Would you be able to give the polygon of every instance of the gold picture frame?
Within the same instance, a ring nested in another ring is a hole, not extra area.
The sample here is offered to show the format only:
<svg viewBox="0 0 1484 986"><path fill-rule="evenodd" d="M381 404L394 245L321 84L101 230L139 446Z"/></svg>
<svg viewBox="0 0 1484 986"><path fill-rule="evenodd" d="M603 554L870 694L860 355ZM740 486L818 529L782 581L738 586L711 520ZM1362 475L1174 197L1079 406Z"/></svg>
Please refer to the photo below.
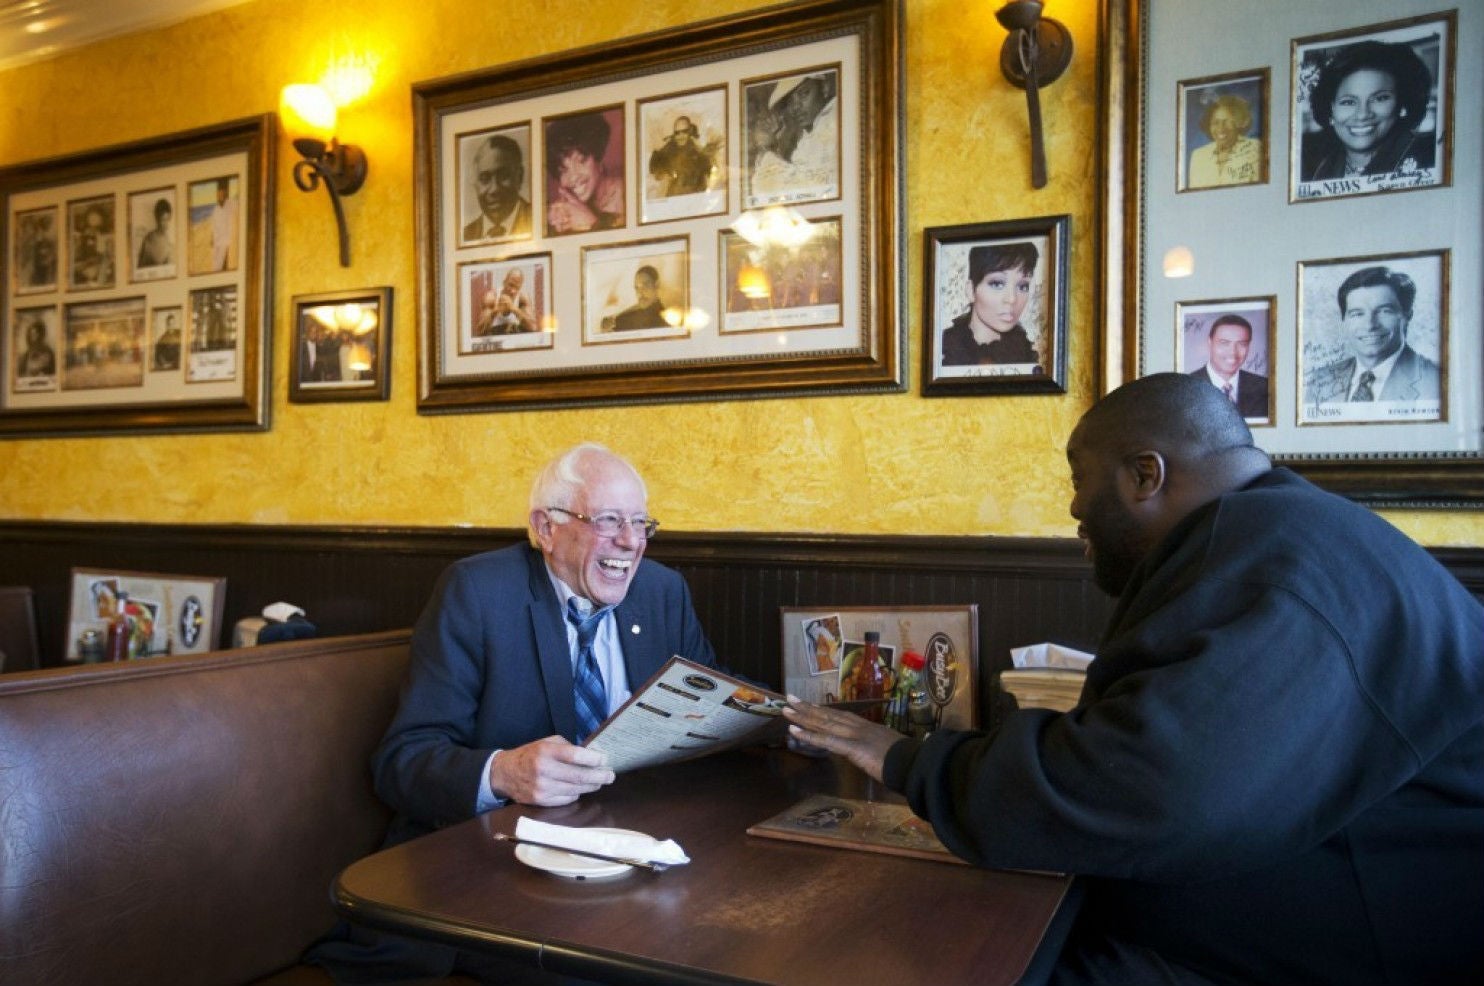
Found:
<svg viewBox="0 0 1484 986"><path fill-rule="evenodd" d="M148 140L0 169L0 268L6 272L0 318L0 438L63 435L267 430L269 421L268 301L272 267L271 235L276 127L274 115L268 114ZM181 322L167 335L163 313L174 309Z"/></svg>
<svg viewBox="0 0 1484 986"><path fill-rule="evenodd" d="M1264 31L1250 31L1252 7L1207 0L1108 0L1103 4L1105 121L1103 135L1102 323L1099 336L1099 390L1108 391L1140 375L1177 369L1179 309L1203 299L1274 297L1276 315L1270 357L1274 392L1271 425L1260 430L1257 441L1279 461L1334 492L1377 507L1484 508L1484 391L1474 384L1484 373L1484 350L1477 333L1447 332L1446 325L1466 325L1484 303L1484 247L1477 218L1484 212L1484 178L1477 169L1448 169L1448 160L1474 161L1484 154L1484 127L1454 97L1484 88L1484 62L1453 56L1484 45L1484 10L1468 4L1442 10L1425 0L1372 0L1343 6L1295 4L1263 9ZM1430 89L1438 103L1426 124L1437 128L1437 179L1416 184L1372 180L1356 194L1334 189L1307 199L1295 193L1290 163L1303 157L1292 146L1323 123L1306 117L1318 57L1373 38L1414 47L1432 63ZM1429 334L1448 348L1428 357L1446 368L1438 411L1400 405L1344 424L1313 427L1319 416L1304 408L1314 356L1301 347L1341 321L1335 290L1325 300L1306 296L1318 270L1365 259L1379 277L1393 267L1388 258L1439 257L1441 268L1417 289L1416 304L1440 327ZM1179 194L1175 172L1180 84L1229 71L1270 80L1268 144L1273 180ZM1191 37L1222 37L1232 41L1216 55L1189 45Z"/></svg>
<svg viewBox="0 0 1484 986"><path fill-rule="evenodd" d="M901 206L901 9L893 0L809 0L413 86L419 298L418 411L423 414L905 389ZM540 326L545 345L514 339L497 347L471 345L461 270L530 256L545 257L553 305ZM593 261L639 256L656 240L685 242L684 272L661 273L659 288L637 286L639 270L598 294ZM744 312L729 303L731 233L749 237L749 266L789 281L789 293L750 281ZM610 338L606 332L624 310L657 306L667 325ZM820 246L808 242L815 222L828 227Z"/></svg>

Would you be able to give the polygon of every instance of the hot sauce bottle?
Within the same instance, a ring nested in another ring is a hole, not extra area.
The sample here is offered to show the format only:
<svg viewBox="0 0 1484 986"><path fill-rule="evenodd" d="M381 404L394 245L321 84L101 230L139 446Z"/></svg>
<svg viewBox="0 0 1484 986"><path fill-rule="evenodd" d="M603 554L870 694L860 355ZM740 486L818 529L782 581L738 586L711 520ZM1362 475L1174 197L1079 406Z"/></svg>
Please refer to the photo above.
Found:
<svg viewBox="0 0 1484 986"><path fill-rule="evenodd" d="M886 699L890 690L889 673L881 663L879 647L879 632L867 631L864 635L864 648L852 671L853 689L853 698L857 700L879 700ZM869 720L876 722L884 721L884 703L865 708L860 714Z"/></svg>

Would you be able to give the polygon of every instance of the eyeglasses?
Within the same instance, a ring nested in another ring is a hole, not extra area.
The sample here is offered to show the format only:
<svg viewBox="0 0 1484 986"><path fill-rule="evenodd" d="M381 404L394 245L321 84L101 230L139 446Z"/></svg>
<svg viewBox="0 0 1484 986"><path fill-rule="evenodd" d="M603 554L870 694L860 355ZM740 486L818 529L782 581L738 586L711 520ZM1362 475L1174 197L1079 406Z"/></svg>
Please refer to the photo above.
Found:
<svg viewBox="0 0 1484 986"><path fill-rule="evenodd" d="M618 536L626 524L635 535L647 539L653 537L659 526L659 521L646 517L625 518L616 512L605 512L592 517L563 507L547 506L546 510L560 512L592 525L596 533L603 537L610 538Z"/></svg>

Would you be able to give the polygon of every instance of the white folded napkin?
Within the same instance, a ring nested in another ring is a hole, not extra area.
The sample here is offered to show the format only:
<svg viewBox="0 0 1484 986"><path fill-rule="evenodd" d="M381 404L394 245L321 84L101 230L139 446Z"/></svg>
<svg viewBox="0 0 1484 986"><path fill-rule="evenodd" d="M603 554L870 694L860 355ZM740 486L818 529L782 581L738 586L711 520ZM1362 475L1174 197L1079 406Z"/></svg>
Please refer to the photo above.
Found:
<svg viewBox="0 0 1484 986"><path fill-rule="evenodd" d="M1094 655L1068 647L1048 642L1010 649L1013 666L1017 668L1062 668L1085 671L1093 659Z"/></svg>
<svg viewBox="0 0 1484 986"><path fill-rule="evenodd" d="M542 822L523 816L516 821L515 837L556 846L613 856L674 865L689 863L689 859L679 845L672 840L656 840L648 835L556 825Z"/></svg>

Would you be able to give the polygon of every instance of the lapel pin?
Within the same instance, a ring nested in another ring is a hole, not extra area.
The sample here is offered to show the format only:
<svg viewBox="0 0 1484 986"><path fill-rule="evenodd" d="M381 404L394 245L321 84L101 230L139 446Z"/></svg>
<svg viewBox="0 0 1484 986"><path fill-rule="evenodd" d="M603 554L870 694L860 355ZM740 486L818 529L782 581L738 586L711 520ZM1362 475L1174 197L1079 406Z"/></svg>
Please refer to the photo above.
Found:
<svg viewBox="0 0 1484 986"><path fill-rule="evenodd" d="M630 630L631 634L635 635L639 635L641 631L638 624L632 624Z"/></svg>

